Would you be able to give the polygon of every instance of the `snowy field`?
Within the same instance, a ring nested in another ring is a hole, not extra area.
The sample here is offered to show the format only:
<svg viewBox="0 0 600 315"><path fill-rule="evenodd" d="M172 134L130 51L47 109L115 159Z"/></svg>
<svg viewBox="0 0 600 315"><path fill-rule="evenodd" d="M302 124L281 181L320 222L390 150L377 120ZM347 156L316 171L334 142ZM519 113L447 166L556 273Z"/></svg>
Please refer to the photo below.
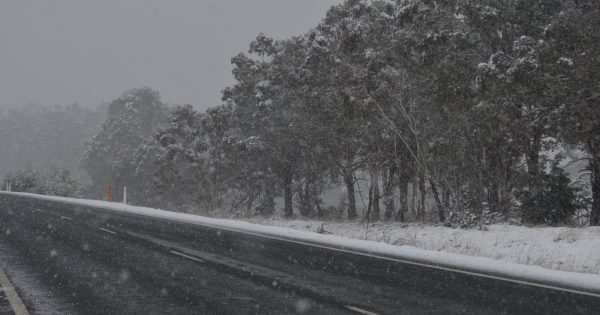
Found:
<svg viewBox="0 0 600 315"><path fill-rule="evenodd" d="M455 229L439 226L428 226L415 224L403 225L392 223L381 223L369 224L368 231L365 223L341 222L328 222L313 220L287 220L279 218L264 219L250 218L245 220L252 223L291 228L299 230L326 233L353 239L367 240L396 245L404 245L429 250L492 258L501 261L518 264L535 265L550 269L583 273L600 274L600 227L575 228L559 227L530 227L506 225L488 225L488 231Z"/></svg>

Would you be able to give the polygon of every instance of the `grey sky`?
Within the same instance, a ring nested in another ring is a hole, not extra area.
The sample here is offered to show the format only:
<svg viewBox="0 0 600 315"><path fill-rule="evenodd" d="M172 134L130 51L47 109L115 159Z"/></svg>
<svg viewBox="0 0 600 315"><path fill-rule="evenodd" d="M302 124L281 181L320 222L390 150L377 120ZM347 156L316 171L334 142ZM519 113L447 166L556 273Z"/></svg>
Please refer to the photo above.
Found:
<svg viewBox="0 0 600 315"><path fill-rule="evenodd" d="M343 0L64 0L0 0L0 108L13 107L29 103L51 105L76 103L93 107L116 98L127 89L144 86L149 86L159 90L164 100L171 104L190 103L202 109L219 104L221 89L233 83L231 72L230 58L241 51L246 51L249 43L260 32L277 39L301 34L317 24L325 15L327 8Z"/></svg>

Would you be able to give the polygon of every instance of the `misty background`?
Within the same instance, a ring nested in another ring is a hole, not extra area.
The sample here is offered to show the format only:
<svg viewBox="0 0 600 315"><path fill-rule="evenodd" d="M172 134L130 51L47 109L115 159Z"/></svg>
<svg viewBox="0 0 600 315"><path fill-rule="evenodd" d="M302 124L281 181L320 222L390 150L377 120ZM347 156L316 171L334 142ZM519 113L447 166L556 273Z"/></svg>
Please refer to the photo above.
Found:
<svg viewBox="0 0 600 315"><path fill-rule="evenodd" d="M191 104L200 110L220 104L220 90L234 82L231 72L230 58L240 52L246 51L248 43L262 32L277 39L301 34L317 24L331 5L342 2L338 0L258 0L254 1L210 0L203 1L181 0L174 1L138 0L77 1L73 0L41 1L8 0L0 2L0 108L10 108L31 103L47 105L68 105L74 103L93 108L118 96L126 89L149 86L160 91L165 102L169 104Z"/></svg>
<svg viewBox="0 0 600 315"><path fill-rule="evenodd" d="M278 39L301 34L318 24L329 7L340 0L310 0L302 1L286 0L226 1L219 0L187 1L129 0L86 1L64 0L50 1L9 0L0 2L0 144L0 178L11 172L27 169L68 169L78 181L86 183L89 177L80 168L85 143L98 131L108 104L126 90L146 86L159 90L165 104L190 104L200 110L219 105L222 88L233 84L231 58L241 52L247 51L249 43L261 32Z"/></svg>

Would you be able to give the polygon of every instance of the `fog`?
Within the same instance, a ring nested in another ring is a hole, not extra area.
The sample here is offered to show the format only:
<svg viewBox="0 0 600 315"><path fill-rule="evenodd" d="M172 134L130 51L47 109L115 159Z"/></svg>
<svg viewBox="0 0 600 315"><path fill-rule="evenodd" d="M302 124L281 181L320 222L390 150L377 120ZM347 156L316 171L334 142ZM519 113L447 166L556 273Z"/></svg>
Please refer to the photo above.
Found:
<svg viewBox="0 0 600 315"><path fill-rule="evenodd" d="M247 50L248 43L261 32L275 38L283 38L304 33L320 21L328 8L340 0L287 0L225 1L218 0L188 1L128 0L86 1L64 0L51 1L8 0L0 2L0 108L16 107L31 103L50 105L78 103L85 107L93 107L116 98L126 89L147 85L160 91L165 102L171 104L191 103L199 110L220 104L220 90L234 82L231 73L230 57Z"/></svg>
<svg viewBox="0 0 600 315"><path fill-rule="evenodd" d="M17 170L57 168L70 170L77 179L85 182L87 177L79 168L85 142L96 132L103 118L102 112L94 112L99 105L109 103L129 89L147 86L160 91L163 102L169 105L188 103L201 110L220 104L221 89L234 83L230 59L241 51L247 51L249 43L261 32L276 39L302 34L319 23L330 6L341 1L333 0L319 0L297 1L290 0L224 1L213 0L203 1L114 0L102 1L32 1L8 0L0 2L0 162L0 177ZM55 109L54 105L69 106L75 103L81 106Z"/></svg>

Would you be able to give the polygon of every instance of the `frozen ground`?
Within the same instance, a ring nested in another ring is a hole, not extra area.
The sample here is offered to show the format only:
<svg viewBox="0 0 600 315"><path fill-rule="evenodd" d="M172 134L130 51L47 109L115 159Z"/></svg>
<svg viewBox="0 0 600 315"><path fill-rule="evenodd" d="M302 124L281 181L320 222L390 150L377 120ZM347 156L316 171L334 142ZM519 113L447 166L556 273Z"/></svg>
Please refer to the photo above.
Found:
<svg viewBox="0 0 600 315"><path fill-rule="evenodd" d="M286 220L281 218L259 219L244 219L253 223L297 229L298 230L327 233L348 238L381 242L394 245L405 245L424 249L465 255L487 257L506 262L539 266L551 269L574 272L600 274L600 227L575 228L559 227L530 227L506 225L488 225L489 231L455 229L439 226L430 226L414 224L402 225L395 223L380 223L370 224L367 232L366 223L342 222L328 222L313 220Z"/></svg>

